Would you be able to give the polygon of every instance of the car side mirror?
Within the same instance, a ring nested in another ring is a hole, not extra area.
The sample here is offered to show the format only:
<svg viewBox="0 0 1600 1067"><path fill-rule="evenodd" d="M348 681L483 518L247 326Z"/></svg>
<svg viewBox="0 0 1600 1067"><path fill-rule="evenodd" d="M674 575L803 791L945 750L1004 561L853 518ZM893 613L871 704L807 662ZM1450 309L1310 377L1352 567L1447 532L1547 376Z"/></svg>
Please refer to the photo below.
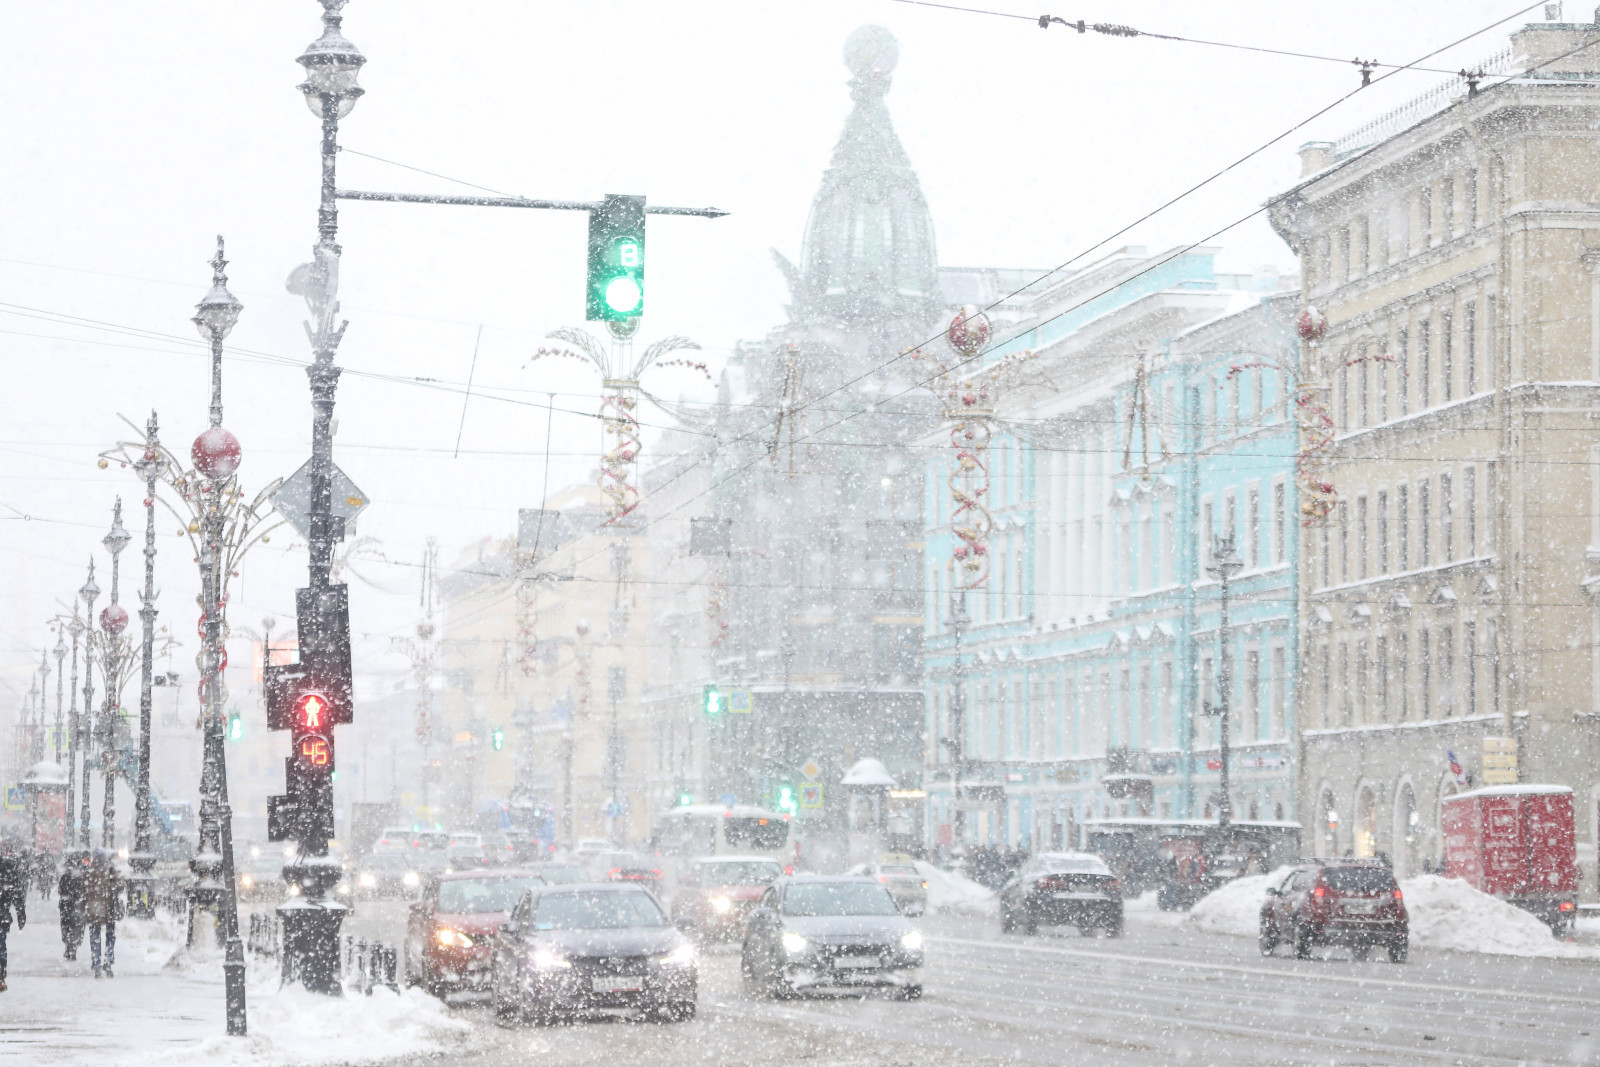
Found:
<svg viewBox="0 0 1600 1067"><path fill-rule="evenodd" d="M500 936L507 939L513 939L520 935L520 924L508 921L499 926L498 931Z"/></svg>
<svg viewBox="0 0 1600 1067"><path fill-rule="evenodd" d="M1279 888L1270 886L1265 889L1265 895L1269 897L1275 897L1280 895Z"/></svg>
<svg viewBox="0 0 1600 1067"><path fill-rule="evenodd" d="M697 920L690 916L683 916L676 919L674 923L675 927L681 931L687 932L692 930L698 926Z"/></svg>

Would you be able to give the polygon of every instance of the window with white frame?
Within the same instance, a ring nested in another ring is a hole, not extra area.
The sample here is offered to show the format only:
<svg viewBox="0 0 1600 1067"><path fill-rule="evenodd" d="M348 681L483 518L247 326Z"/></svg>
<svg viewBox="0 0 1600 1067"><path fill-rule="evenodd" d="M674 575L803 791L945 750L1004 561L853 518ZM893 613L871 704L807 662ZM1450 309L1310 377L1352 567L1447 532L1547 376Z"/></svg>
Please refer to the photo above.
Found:
<svg viewBox="0 0 1600 1067"><path fill-rule="evenodd" d="M1245 524L1247 549L1246 560L1248 567L1253 570L1260 567L1260 552L1262 536L1261 523L1261 493L1259 485L1253 483L1247 488L1246 499L1246 520Z"/></svg>
<svg viewBox="0 0 1600 1067"><path fill-rule="evenodd" d="M1280 478L1273 483L1273 501L1272 508L1273 544L1272 557L1274 564L1283 564L1287 559L1289 531L1287 492L1287 482Z"/></svg>

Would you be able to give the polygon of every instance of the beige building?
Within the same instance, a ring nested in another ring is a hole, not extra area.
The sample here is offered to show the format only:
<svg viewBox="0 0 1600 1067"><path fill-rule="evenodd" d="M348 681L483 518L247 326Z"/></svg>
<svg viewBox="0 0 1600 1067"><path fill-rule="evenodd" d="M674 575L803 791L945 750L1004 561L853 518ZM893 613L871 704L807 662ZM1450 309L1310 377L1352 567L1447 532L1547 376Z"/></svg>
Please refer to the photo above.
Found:
<svg viewBox="0 0 1600 1067"><path fill-rule="evenodd" d="M1485 753L1511 746L1520 781L1569 784L1577 793L1580 852L1592 888L1600 793L1600 542L1600 424L1600 184L1600 47L1559 56L1600 39L1600 26L1545 24L1523 28L1473 92L1460 80L1337 141L1303 146L1304 180L1269 204L1272 224L1301 257L1308 302L1326 313L1327 333L1306 351L1304 363L1325 388L1334 425L1328 472L1338 500L1326 521L1306 531L1301 559L1300 798L1310 849L1320 854L1387 852L1404 873L1440 858L1439 801L1459 788L1448 753L1475 785L1512 776L1486 764Z"/></svg>

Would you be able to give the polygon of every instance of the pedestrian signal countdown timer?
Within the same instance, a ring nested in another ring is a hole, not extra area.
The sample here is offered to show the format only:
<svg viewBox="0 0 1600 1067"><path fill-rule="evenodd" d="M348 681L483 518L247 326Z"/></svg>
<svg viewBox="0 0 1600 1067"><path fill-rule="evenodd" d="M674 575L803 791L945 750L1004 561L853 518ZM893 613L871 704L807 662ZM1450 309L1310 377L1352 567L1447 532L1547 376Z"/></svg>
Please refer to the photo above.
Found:
<svg viewBox="0 0 1600 1067"><path fill-rule="evenodd" d="M300 739L300 755L304 762L313 767L320 768L327 766L330 761L331 755L327 738L319 735L306 735Z"/></svg>
<svg viewBox="0 0 1600 1067"><path fill-rule="evenodd" d="M586 318L591 321L621 321L642 316L644 295L645 240L644 197L607 194L602 202L590 211L586 305Z"/></svg>
<svg viewBox="0 0 1600 1067"><path fill-rule="evenodd" d="M718 687L713 685L708 685L703 688L703 709L705 714L709 716L718 716L727 710L726 703L723 695Z"/></svg>

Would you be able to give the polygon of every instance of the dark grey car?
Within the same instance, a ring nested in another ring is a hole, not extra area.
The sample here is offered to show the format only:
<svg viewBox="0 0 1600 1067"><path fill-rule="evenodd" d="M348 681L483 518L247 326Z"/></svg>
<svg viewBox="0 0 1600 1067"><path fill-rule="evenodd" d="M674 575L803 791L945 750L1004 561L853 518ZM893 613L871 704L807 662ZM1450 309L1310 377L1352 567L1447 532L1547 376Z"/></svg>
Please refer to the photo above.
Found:
<svg viewBox="0 0 1600 1067"><path fill-rule="evenodd" d="M491 979L495 1012L502 1019L522 1018L542 1025L588 1012L623 1009L671 1021L691 1019L696 1011L697 969L694 945L671 924L665 911L649 891L629 885L576 884L531 888L501 927L493 949Z"/></svg>
<svg viewBox="0 0 1600 1067"><path fill-rule="evenodd" d="M884 987L909 999L921 996L922 934L900 911L887 889L873 878L847 876L789 876L776 880L749 914L741 958L741 972L748 990L780 998L808 991L842 991Z"/></svg>

